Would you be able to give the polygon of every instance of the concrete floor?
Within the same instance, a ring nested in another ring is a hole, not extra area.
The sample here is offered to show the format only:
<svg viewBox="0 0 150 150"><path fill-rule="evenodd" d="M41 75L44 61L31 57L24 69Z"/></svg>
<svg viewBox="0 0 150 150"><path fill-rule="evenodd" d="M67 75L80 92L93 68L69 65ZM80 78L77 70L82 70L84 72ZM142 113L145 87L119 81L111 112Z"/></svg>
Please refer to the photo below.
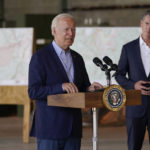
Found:
<svg viewBox="0 0 150 150"><path fill-rule="evenodd" d="M28 144L23 144L22 141L22 118L18 117L1 117L0 120L0 150L36 150L36 141L34 138L30 138L30 143ZM108 126L106 127L99 127L98 131L99 139L99 144L98 146L99 150L127 150L126 141L126 130L125 126ZM82 145L81 150L92 150L92 129L89 125L89 127L84 127L83 130L83 134ZM149 146L147 135L146 135L144 143L142 150L149 150L150 148L150 144Z"/></svg>

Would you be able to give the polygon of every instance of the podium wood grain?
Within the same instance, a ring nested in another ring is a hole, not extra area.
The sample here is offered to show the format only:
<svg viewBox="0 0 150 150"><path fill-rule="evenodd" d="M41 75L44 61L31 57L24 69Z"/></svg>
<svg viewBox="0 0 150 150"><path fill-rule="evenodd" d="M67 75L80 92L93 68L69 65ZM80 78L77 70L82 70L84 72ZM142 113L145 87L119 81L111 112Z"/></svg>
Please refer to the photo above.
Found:
<svg viewBox="0 0 150 150"><path fill-rule="evenodd" d="M102 99L103 99L103 92L87 92L85 93L77 93L65 94L49 95L47 98L48 107L49 106L55 106L64 107L81 108L93 108L91 107L103 108L104 106ZM137 105L141 105L141 93L140 91L132 90L127 90L125 91L126 95L126 105L128 106Z"/></svg>
<svg viewBox="0 0 150 150"><path fill-rule="evenodd" d="M29 141L29 136L30 114L30 100L28 96L27 87L28 86L0 86L0 104L9 105L22 105L24 106L23 127L23 141L24 143L28 143Z"/></svg>

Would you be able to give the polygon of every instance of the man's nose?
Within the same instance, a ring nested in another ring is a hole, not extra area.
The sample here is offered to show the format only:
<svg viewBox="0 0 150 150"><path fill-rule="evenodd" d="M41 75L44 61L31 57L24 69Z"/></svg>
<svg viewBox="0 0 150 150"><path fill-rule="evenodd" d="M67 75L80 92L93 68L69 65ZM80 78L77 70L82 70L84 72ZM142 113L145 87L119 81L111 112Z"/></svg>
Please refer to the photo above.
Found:
<svg viewBox="0 0 150 150"><path fill-rule="evenodd" d="M73 35L74 33L75 32L71 29L69 29L68 33L70 34L68 35Z"/></svg>

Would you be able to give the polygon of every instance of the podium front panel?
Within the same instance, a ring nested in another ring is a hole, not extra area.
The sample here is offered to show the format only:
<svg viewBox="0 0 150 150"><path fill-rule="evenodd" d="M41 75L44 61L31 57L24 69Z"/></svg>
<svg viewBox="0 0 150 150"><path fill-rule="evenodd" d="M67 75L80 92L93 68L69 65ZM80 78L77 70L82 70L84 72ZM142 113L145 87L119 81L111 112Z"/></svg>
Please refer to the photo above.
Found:
<svg viewBox="0 0 150 150"><path fill-rule="evenodd" d="M91 108L93 107L102 108L104 107L103 100L103 92L86 92L84 93L80 92L82 93L77 93L63 94L49 95L47 98L48 107L49 106L55 106L64 107L81 108ZM136 90L126 90L126 105L128 106L137 105L141 105L141 92Z"/></svg>

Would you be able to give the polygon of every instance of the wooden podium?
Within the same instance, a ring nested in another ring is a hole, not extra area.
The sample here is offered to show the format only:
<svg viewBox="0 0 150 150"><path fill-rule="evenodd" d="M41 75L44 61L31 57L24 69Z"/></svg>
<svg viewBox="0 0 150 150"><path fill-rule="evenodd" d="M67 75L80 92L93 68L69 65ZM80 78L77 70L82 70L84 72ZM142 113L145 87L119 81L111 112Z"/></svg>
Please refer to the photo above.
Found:
<svg viewBox="0 0 150 150"><path fill-rule="evenodd" d="M98 138L97 129L98 125L97 120L97 112L96 108L103 108L104 106L102 99L103 101L103 91L99 91L101 92L95 92L77 93L65 94L49 95L47 99L48 106L56 106L63 107L80 108L92 108L93 116L93 150L98 150ZM125 91L126 95L126 104L124 104L128 106L137 105L141 105L141 92L136 90L127 90Z"/></svg>

